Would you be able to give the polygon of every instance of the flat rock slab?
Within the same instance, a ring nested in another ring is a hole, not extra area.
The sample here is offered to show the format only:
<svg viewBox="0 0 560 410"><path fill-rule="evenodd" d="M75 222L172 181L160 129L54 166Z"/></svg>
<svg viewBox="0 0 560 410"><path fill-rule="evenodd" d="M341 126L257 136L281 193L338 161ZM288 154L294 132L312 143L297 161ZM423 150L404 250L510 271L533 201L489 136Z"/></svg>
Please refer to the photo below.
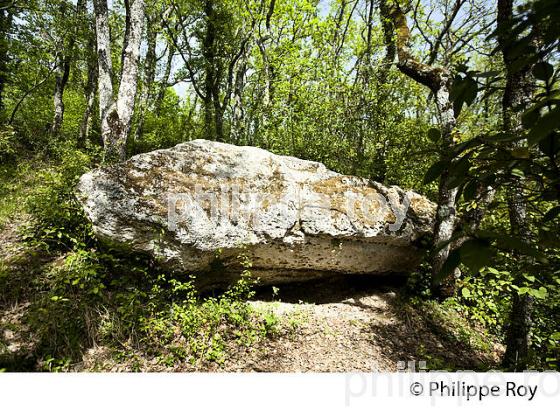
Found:
<svg viewBox="0 0 560 410"><path fill-rule="evenodd" d="M419 264L422 252L417 245L421 238L432 232L436 206L422 195L393 186L389 187L360 177L342 175L327 169L323 164L275 154L255 147L242 147L203 140L194 140L171 148L138 155L123 163L95 170L82 176L77 188L77 195L99 239L106 244L121 250L148 254L163 267L175 271L195 273L204 286L220 287L231 283L243 269L250 268L263 284L299 281L341 274L366 274L411 271Z"/></svg>

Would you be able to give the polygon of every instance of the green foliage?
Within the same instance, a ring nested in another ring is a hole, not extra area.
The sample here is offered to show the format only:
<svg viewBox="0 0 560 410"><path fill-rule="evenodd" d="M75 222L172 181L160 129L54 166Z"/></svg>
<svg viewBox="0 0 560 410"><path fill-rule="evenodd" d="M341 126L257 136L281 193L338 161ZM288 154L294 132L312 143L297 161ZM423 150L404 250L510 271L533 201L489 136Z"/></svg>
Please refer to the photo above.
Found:
<svg viewBox="0 0 560 410"><path fill-rule="evenodd" d="M34 353L43 371L68 371L82 358L86 350L96 344L110 348L116 361L129 361L130 357L139 353L169 367L185 362L193 365L209 362L223 363L238 346L249 347L259 341L275 335L281 325L278 317L270 310L263 311L254 309L246 300L253 295L253 281L247 269L238 281L222 294L217 296L201 296L195 286L195 277L170 275L147 270L144 260L131 261L122 259L90 249L70 252L42 269L34 272L31 287L42 290L32 298L25 320L37 342Z"/></svg>
<svg viewBox="0 0 560 410"><path fill-rule="evenodd" d="M27 239L48 250L65 248L72 249L83 247L92 242L93 238L90 225L86 218L75 196L74 190L80 176L88 170L92 164L92 156L75 149L63 147L58 154L60 158L60 164L41 170L38 176L38 186L27 199L25 204L28 211L33 217L32 223L28 228Z"/></svg>
<svg viewBox="0 0 560 410"><path fill-rule="evenodd" d="M15 130L11 127L7 126L0 126L0 162L5 163L13 161L18 151L18 143Z"/></svg>
<svg viewBox="0 0 560 410"><path fill-rule="evenodd" d="M187 360L194 364L200 360L222 362L227 358L227 349L230 342L245 346L249 346L260 338L273 334L277 320L275 316L271 314L260 317L245 301L248 283L248 278L244 277L222 296L199 299L191 282L181 282L173 279L167 283L173 301L169 304L167 300L161 301L157 296L165 282L161 276L150 292L152 299L143 317L140 318L140 343L146 345L166 363Z"/></svg>
<svg viewBox="0 0 560 410"><path fill-rule="evenodd" d="M452 88L450 93L450 97L454 105L454 110L457 116L460 114L464 104L470 106L476 98L478 90L478 84L472 76L472 73L465 70L464 75L457 75L454 80Z"/></svg>
<svg viewBox="0 0 560 410"><path fill-rule="evenodd" d="M468 36L461 29L443 38L433 63L451 69L452 79L451 97L457 118L457 130L450 136L456 145L452 152L441 152L442 134L431 92L406 77L387 61L384 33L373 3L303 0L269 2L229 0L222 2L180 0L167 12L165 2L154 2L147 7L148 18L157 26L155 80L149 80L147 60L141 59L140 89L149 91L146 105L137 104L129 148L131 154L169 147L194 138L217 138L217 118L223 120L224 141L259 146L280 153L323 162L331 169L417 190L437 201L437 181L446 173L450 187L458 188L460 229L452 240L467 239L450 254L439 277L463 269L458 294L445 305L503 336L513 293L528 294L535 299L533 347L547 367L558 366L559 191L558 156L560 152L559 75L556 53L558 46L558 0L523 1L514 16L512 31L520 36L514 46L517 56L512 71L532 66L534 98L521 108L524 132L515 135L502 129L503 68L494 37ZM27 288L36 290L32 322L41 340L44 370L65 370L84 348L101 339L126 357L126 347L145 345L164 362L209 360L223 362L229 343L246 345L275 332L280 323L271 312L256 312L244 301L251 296L250 261L244 261L244 279L221 296L202 299L190 279L148 272L148 261L119 259L100 250L73 192L79 176L99 164L99 114L96 100L89 120L89 137L82 151L75 148L85 109L88 67L96 65L91 14L75 13L73 1L33 1L33 7L6 6L12 20L1 20L0 72L3 76L0 115L0 229L23 209L31 216L25 235L29 248L15 260L0 261L0 283L3 300L19 299ZM444 14L421 1L415 11L418 21L411 38L410 51L418 55L425 50L426 38L434 39L445 22L435 17ZM53 118L54 62L62 55L70 58L70 77L64 93L65 114L61 131L54 136L49 130ZM512 231L506 204L508 194L522 184L528 205L529 236ZM114 2L110 19L115 77L119 76L125 25L123 2ZM481 227L473 230L460 219L481 205L480 186L496 188L496 198L488 207ZM409 290L429 298L430 267L425 266L410 276ZM465 3L458 19L486 8L486 2ZM539 51L530 37L534 25L539 26ZM456 52L445 43L454 38L462 45ZM134 137L142 113L144 120L138 138Z"/></svg>
<svg viewBox="0 0 560 410"><path fill-rule="evenodd" d="M157 112L148 112L144 124L142 138L134 143L134 153L151 151L156 149L169 148L187 140L198 138L203 136L195 134L198 125L193 117L193 107L187 102L182 103L177 95L172 89L168 89L165 95L160 108Z"/></svg>
<svg viewBox="0 0 560 410"><path fill-rule="evenodd" d="M497 335L503 334L501 329L509 311L510 301L510 297L513 285L511 273L506 271L500 271L491 267L488 267L481 270L477 274L464 277L458 284L461 294L455 298L455 305L457 309L464 312L471 318L492 331Z"/></svg>
<svg viewBox="0 0 560 410"><path fill-rule="evenodd" d="M514 274L508 271L487 267L475 275L469 275L460 280L458 285L461 290L460 294L447 302L452 307L474 321L479 323L499 338L503 338L508 321L508 317L511 306L511 296L514 291L520 294L529 293L535 298L535 310L533 314L532 343L532 349L536 353L533 359L533 368L558 369L560 344L557 334L557 324L560 319L560 303L558 287L558 281L554 284L550 284L529 274L524 274L525 286L517 286L514 282Z"/></svg>
<svg viewBox="0 0 560 410"><path fill-rule="evenodd" d="M62 370L61 363L68 363L79 358L85 348L91 345L94 341L93 326L95 322L96 311L101 303L106 300L104 279L107 273L106 266L101 263L102 256L93 251L78 251L67 254L65 258L54 264L35 279L35 286L45 289L31 306L28 321L40 342L39 349L46 359L44 365L50 370Z"/></svg>

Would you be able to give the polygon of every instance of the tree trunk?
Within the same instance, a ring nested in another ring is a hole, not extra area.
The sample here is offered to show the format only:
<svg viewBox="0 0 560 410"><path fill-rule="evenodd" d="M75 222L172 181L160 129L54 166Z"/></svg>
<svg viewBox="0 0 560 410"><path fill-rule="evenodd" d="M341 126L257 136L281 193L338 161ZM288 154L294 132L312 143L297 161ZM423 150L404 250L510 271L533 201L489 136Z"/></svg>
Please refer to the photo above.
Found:
<svg viewBox="0 0 560 410"><path fill-rule="evenodd" d="M266 48L266 41L262 39L259 39L258 44L261 56L263 60L264 70L264 91L263 104L267 112L270 106L273 99L274 93L274 84L273 80L274 74L274 69L271 62L270 62ZM265 36L266 39L268 36Z"/></svg>
<svg viewBox="0 0 560 410"><path fill-rule="evenodd" d="M94 0L94 7L96 18L96 30L97 38L99 99L102 137L105 149L106 159L110 161L117 159L122 160L126 159L126 144L130 130L135 103L137 88L138 66L142 31L144 20L144 0L135 0L129 7L130 15L127 21L130 25L126 31L127 35L125 41L126 46L123 51L122 69L118 93L115 99L112 83L113 74L111 56L107 0Z"/></svg>
<svg viewBox="0 0 560 410"><path fill-rule="evenodd" d="M219 99L214 98L214 117L215 123L216 141L221 142L225 142L224 135L224 110L221 106Z"/></svg>
<svg viewBox="0 0 560 410"><path fill-rule="evenodd" d="M8 35L11 29L12 23L12 14L10 8L1 8L0 11L0 121L4 119L4 111L5 107L4 100L4 91L7 80L9 41Z"/></svg>
<svg viewBox="0 0 560 410"><path fill-rule="evenodd" d="M57 68L55 71L55 86L53 98L54 108L54 112L53 119L50 130L50 133L57 136L62 126L65 106L64 107L63 97L64 91L69 78L70 70L70 63L69 58L62 55L57 56Z"/></svg>
<svg viewBox="0 0 560 410"><path fill-rule="evenodd" d="M203 102L204 108L205 138L214 141L216 137L213 96L213 92L215 84L215 48L214 6L211 0L205 0L204 10L206 22L205 32L202 47L202 52L204 59L205 69L204 82L204 97Z"/></svg>
<svg viewBox="0 0 560 410"><path fill-rule="evenodd" d="M86 97L86 106L81 120L78 141L78 147L83 148L89 136L90 126L90 121L94 106L96 92L95 88L97 73L97 68L92 58L88 58L88 68L87 81L84 90ZM90 42L90 47L93 48L93 41Z"/></svg>
<svg viewBox="0 0 560 410"><path fill-rule="evenodd" d="M122 131L119 137L121 149L119 157L124 160L126 156L126 142L129 135L133 117L136 97L138 86L138 77L140 53L140 49L145 18L144 9L144 0L134 0L130 7L130 26L123 55L122 70L121 78L116 106L120 123L118 129Z"/></svg>
<svg viewBox="0 0 560 410"><path fill-rule="evenodd" d="M401 72L417 82L429 88L434 93L439 119L439 123L441 131L440 160L451 161L450 153L454 143L452 134L456 127L456 120L450 96L450 92L452 81L451 74L447 68L427 65L420 62L413 56L410 50L410 31L407 24L406 16L397 2L390 3L386 0L381 0L380 5L380 13L385 21L383 25L385 42L387 42L387 57L391 55L395 47L398 60L397 66ZM440 177L433 246L437 249L452 237L455 228L456 218L456 202L457 188L448 188L448 171L444 171ZM455 284L454 278L448 278L443 282L435 281L451 250L449 244L434 253L432 260L432 290L436 297L446 297L454 292ZM396 41L391 40L396 33Z"/></svg>
<svg viewBox="0 0 560 410"><path fill-rule="evenodd" d="M135 134L134 141L138 141L142 138L145 115L148 107L148 103L155 78L156 66L156 55L157 35L158 29L153 18L147 18L147 51L144 64L144 80L142 90L139 101L137 126Z"/></svg>
<svg viewBox="0 0 560 410"><path fill-rule="evenodd" d="M55 74L55 87L53 95L54 112L53 119L50 130L51 134L56 135L59 133L63 123L65 107L63 99L65 89L69 79L71 64L73 57L76 39L81 22L80 19L81 15L86 12L86 0L78 0L75 11L74 18L74 22L75 26L72 35L65 46L64 39L60 52L57 56L57 60ZM64 13L65 7L61 5L61 12Z"/></svg>
<svg viewBox="0 0 560 410"><path fill-rule="evenodd" d="M533 82L531 78L531 67L517 64L519 59L525 57L516 55L514 47L517 39L512 31L513 23L513 0L498 0L497 9L497 34L506 72L506 84L502 101L503 122L504 130L514 135L520 136L523 131L523 125L521 120L522 110L530 100L533 90ZM512 299L512 306L506 338L507 347L503 360L503 365L509 370L520 371L526 369L529 361L530 332L531 328L532 299L528 294L521 295L514 293ZM524 195L524 183L521 178L515 177L514 181L508 192L508 205L512 234L518 237L527 244L531 243L530 239L531 234L527 217L527 204ZM520 272L531 263L527 258L517 255ZM523 286L524 281L521 272L517 274L514 283L519 286ZM514 69L515 64L519 67Z"/></svg>
<svg viewBox="0 0 560 410"><path fill-rule="evenodd" d="M440 178L438 192L438 202L434 233L434 244L436 248L450 240L453 235L456 224L456 199L458 188L449 188L448 184L449 178L449 171L445 169ZM439 87L435 93L435 99L438 110L441 133L440 154L440 160L452 162L450 155L453 144L452 133L456 126L456 121L452 103L449 96L450 86L450 79L442 75ZM448 244L435 252L432 258L432 294L439 298L451 297L455 290L455 276L450 276L441 280L436 280L451 250L452 245Z"/></svg>
<svg viewBox="0 0 560 410"><path fill-rule="evenodd" d="M226 107L220 100L220 87L222 75L221 72L221 67L218 59L215 60L218 65L216 68L214 82L212 89L212 101L214 109L214 121L215 137L216 141L221 142L225 142L224 135L224 112Z"/></svg>
<svg viewBox="0 0 560 410"><path fill-rule="evenodd" d="M94 0L95 25L96 29L97 56L98 66L98 82L99 112L101 124L101 135L107 156L112 157L117 150L117 141L114 140L109 123L109 112L114 109L114 99L112 77L113 77L111 53L110 34L107 0Z"/></svg>
<svg viewBox="0 0 560 410"><path fill-rule="evenodd" d="M168 49L167 59L165 67L164 74L159 85L159 89L158 94L156 98L155 105L155 112L158 113L160 112L162 103L164 99L166 90L167 90L171 73L173 61L174 54L175 52L173 43L170 40L167 45Z"/></svg>
<svg viewBox="0 0 560 410"><path fill-rule="evenodd" d="M244 124L245 118L245 112L243 102L243 91L245 86L246 64L246 54L242 58L242 62L236 73L234 85L233 96L234 103L232 109L232 124L231 139L234 144L239 144L245 134Z"/></svg>
<svg viewBox="0 0 560 410"><path fill-rule="evenodd" d="M533 300L531 296L527 294L520 295L515 292L512 297L512 309L510 313L506 339L506 352L503 359L502 365L509 371L522 371L527 369L529 362L530 335L532 323Z"/></svg>
<svg viewBox="0 0 560 410"><path fill-rule="evenodd" d="M263 108L262 125L265 130L268 128L268 121L270 114L270 108L274 98L274 87L275 69L267 50L267 43L272 39L271 28L271 19L275 10L275 0L271 0L266 16L264 33L258 38L257 42L263 63L264 69L264 83Z"/></svg>

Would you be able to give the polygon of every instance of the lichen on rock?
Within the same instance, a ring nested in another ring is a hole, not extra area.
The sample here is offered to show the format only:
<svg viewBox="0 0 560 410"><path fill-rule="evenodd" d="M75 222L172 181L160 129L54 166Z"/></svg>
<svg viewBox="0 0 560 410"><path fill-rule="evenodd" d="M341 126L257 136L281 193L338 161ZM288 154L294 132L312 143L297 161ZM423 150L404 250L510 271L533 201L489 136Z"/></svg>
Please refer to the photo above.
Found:
<svg viewBox="0 0 560 410"><path fill-rule="evenodd" d="M232 281L239 270L239 255L244 254L251 260L253 270L263 283L298 281L339 274L368 274L410 271L420 262L421 251L416 245L420 239L432 232L435 205L421 195L393 186L389 187L360 177L342 175L327 169L323 164L275 154L255 147L242 147L203 140L194 140L171 148L138 155L123 163L95 170L82 176L77 188L77 195L100 240L131 252L147 253L163 266L176 271L197 272L205 286L222 286ZM215 270L216 262L224 269Z"/></svg>

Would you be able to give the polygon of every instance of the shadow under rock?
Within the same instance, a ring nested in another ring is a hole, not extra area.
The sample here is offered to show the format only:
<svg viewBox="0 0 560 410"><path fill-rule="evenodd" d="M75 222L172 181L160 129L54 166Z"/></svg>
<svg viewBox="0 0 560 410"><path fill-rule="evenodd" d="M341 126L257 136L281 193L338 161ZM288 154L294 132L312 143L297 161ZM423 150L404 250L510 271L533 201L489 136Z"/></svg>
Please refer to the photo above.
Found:
<svg viewBox="0 0 560 410"><path fill-rule="evenodd" d="M269 301L280 300L287 303L297 303L301 302L315 304L321 304L345 302L348 299L363 295L388 292L393 291L404 286L406 282L407 276L403 274L392 274L374 275L344 275L337 277L294 283L281 284L273 286L265 286L257 288L256 292L255 299L265 301Z"/></svg>

